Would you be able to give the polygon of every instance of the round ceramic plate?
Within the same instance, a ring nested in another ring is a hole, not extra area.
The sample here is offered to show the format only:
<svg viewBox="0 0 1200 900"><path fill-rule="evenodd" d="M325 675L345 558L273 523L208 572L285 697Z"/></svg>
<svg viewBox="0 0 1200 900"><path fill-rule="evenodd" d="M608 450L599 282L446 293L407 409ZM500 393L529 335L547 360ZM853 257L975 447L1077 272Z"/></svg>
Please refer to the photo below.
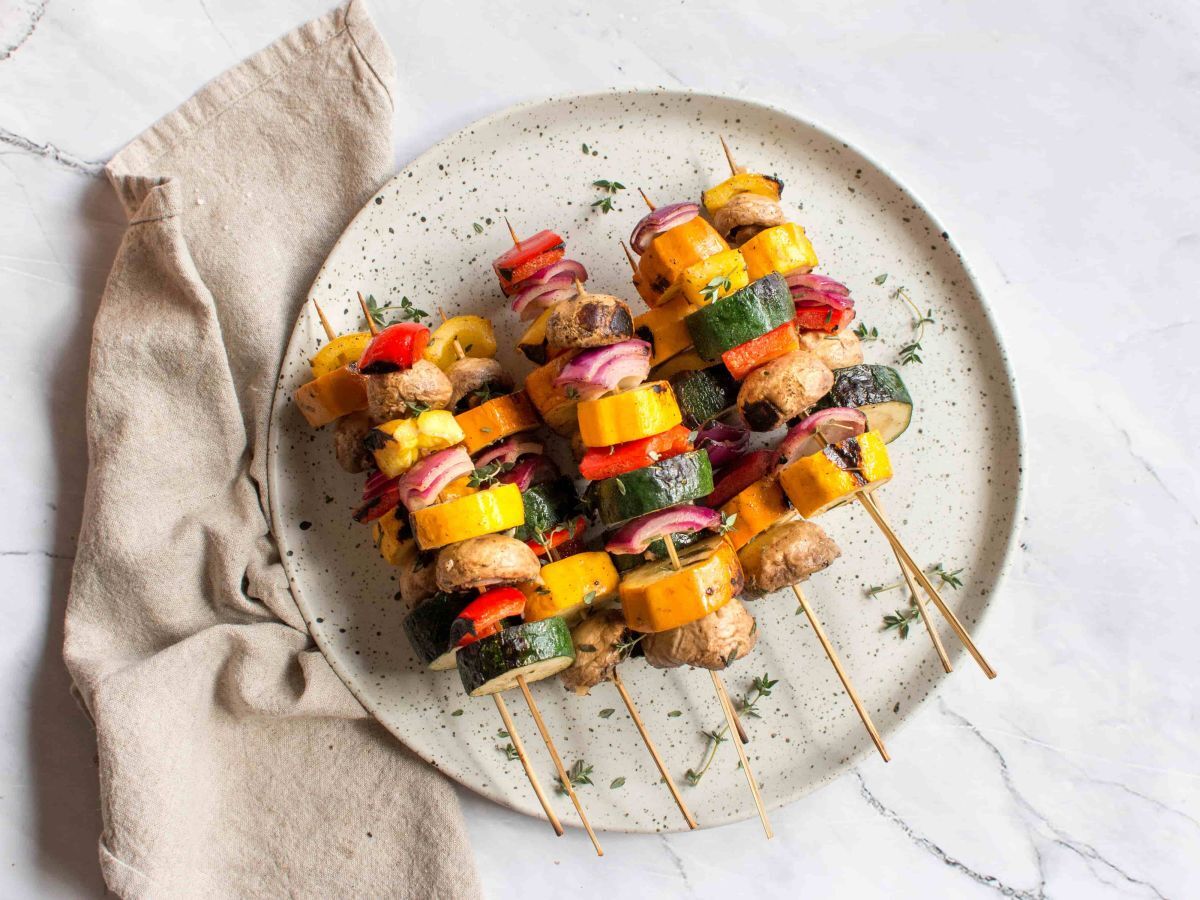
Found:
<svg viewBox="0 0 1200 900"><path fill-rule="evenodd" d="M524 235L547 227L565 236L569 256L585 262L593 291L622 295L642 311L619 243L645 211L635 187L661 203L693 198L729 174L717 137L724 133L744 166L782 177L787 201L819 252L819 269L852 287L859 320L880 335L865 347L867 361L899 366L915 402L914 424L890 448L896 475L877 495L917 560L961 572L962 588L944 592L974 633L996 590L1014 535L1020 491L1021 439L1014 387L994 321L944 227L886 171L841 140L779 109L734 99L668 91L634 91L565 98L516 107L468 127L432 148L380 189L340 238L310 290L338 331L362 330L356 290L394 304L406 296L419 310L482 314L495 322L502 363L520 380L532 367L513 349L522 327L498 289L489 262L511 244L503 217ZM509 759L494 703L465 696L456 672L427 672L416 663L405 636L395 573L377 554L368 529L349 519L363 482L336 467L329 433L310 430L291 402L292 391L309 378L308 357L326 340L311 304L304 305L283 362L274 403L269 471L274 526L294 594L318 645L349 688L393 734L436 767L484 796L531 815L543 815L517 760ZM748 603L759 624L759 646L723 675L737 698L762 674L777 682L749 722L751 763L770 807L792 802L875 751L790 590ZM883 628L883 616L908 602L899 589L871 596L867 589L900 579L888 545L860 507L834 509L820 520L844 552L835 565L811 579L806 590L880 731L888 736L945 677L919 624L904 640ZM685 826L612 685L599 685L587 698L567 694L556 677L533 685L534 695L567 765L583 760L593 782L579 793L596 828L633 831L677 830ZM621 670L647 724L701 826L713 826L755 814L734 748L723 742L709 761L707 733L724 724L707 671L655 670L635 658ZM507 701L545 786L556 774L518 693ZM898 365L900 349L915 339L914 315L897 288L934 319L921 336L921 364ZM960 678L981 677L946 627L941 629ZM596 207L602 179L624 184L607 214ZM566 797L553 798L564 822L579 823ZM708 766L695 785L685 773Z"/></svg>

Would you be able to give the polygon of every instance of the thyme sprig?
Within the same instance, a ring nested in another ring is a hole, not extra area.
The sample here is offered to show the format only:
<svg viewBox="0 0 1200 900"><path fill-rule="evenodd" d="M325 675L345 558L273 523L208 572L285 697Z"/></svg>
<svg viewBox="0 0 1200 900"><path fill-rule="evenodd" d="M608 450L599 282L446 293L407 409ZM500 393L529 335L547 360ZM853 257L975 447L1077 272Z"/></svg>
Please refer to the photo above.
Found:
<svg viewBox="0 0 1200 900"><path fill-rule="evenodd" d="M515 463L505 463L498 460L494 461L478 468L474 469L468 477L468 486L475 488L485 488L498 482L499 476L514 468Z"/></svg>
<svg viewBox="0 0 1200 900"><path fill-rule="evenodd" d="M772 690L779 679L771 679L768 673L754 679L750 690L734 703L735 709L739 715L749 718L762 718L757 706L763 698L771 696ZM697 785L711 766L719 746L729 739L727 724L718 730L700 732L707 740L704 759L701 766L697 769L690 768L685 774L690 785Z"/></svg>
<svg viewBox="0 0 1200 900"><path fill-rule="evenodd" d="M903 366L912 363L922 364L923 362L920 354L926 324L934 324L931 307L923 315L919 308L911 298L903 285L893 291L891 297L903 300L912 310L914 315L913 326L916 332L914 340L900 348L900 361Z"/></svg>
<svg viewBox="0 0 1200 900"><path fill-rule="evenodd" d="M398 304L388 304L380 305L372 295L368 295L365 299L368 314L377 328L383 328L390 324L407 321L419 322L420 320L429 318L429 313L416 307L405 295ZM390 322L386 314L390 311L394 313Z"/></svg>
<svg viewBox="0 0 1200 900"><path fill-rule="evenodd" d="M910 625L921 618L920 609L914 604L907 610L895 610L893 614L886 614L883 618L885 632L897 628L900 639L907 639Z"/></svg>
<svg viewBox="0 0 1200 900"><path fill-rule="evenodd" d="M579 787L585 785L592 785L591 775L593 771L593 766L587 764L583 759L578 759L567 772L570 787ZM567 784L562 781L561 777L556 777L556 789L559 794L565 795L569 794Z"/></svg>
<svg viewBox="0 0 1200 900"><path fill-rule="evenodd" d="M868 327L865 322L861 322L852 332L864 343L875 341L879 339L879 333L877 328L873 327Z"/></svg>
<svg viewBox="0 0 1200 900"><path fill-rule="evenodd" d="M723 275L719 275L710 280L700 291L701 295L708 304L716 301L720 295L728 293L732 290L732 277L737 269L732 269Z"/></svg>
<svg viewBox="0 0 1200 900"><path fill-rule="evenodd" d="M947 586L955 590L961 588L963 584L962 580L958 577L965 569L961 567L951 571L946 570L941 561L925 569L926 576L937 576L939 580L939 586ZM868 596L875 597L881 594L904 587L906 582L902 580L898 582L869 587L866 592Z"/></svg>
<svg viewBox="0 0 1200 900"><path fill-rule="evenodd" d="M592 186L601 190L605 195L592 202L591 206L598 209L604 213L608 213L614 208L613 204L613 200L616 194L625 189L624 185L617 181L605 179L598 179L592 183Z"/></svg>

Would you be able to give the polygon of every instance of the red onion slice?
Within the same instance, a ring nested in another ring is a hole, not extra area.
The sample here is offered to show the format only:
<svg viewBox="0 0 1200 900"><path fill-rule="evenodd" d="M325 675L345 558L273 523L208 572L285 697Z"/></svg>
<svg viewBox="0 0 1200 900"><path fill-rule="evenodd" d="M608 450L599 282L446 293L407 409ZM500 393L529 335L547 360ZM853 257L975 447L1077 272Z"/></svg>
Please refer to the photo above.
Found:
<svg viewBox="0 0 1200 900"><path fill-rule="evenodd" d="M631 234L630 243L634 251L640 255L644 253L657 235L689 221L699 215L699 205L691 202L682 202L659 207L653 210L639 221Z"/></svg>
<svg viewBox="0 0 1200 900"><path fill-rule="evenodd" d="M860 410L852 408L832 407L817 412L805 418L790 429L778 448L776 468L782 467L802 457L819 452L823 448L817 434L827 443L832 444L864 433L867 429L867 418Z"/></svg>
<svg viewBox="0 0 1200 900"><path fill-rule="evenodd" d="M516 463L523 455L542 454L544 447L541 443L526 439L521 436L515 436L509 438L480 454L475 461L475 467L480 468L497 460L504 464Z"/></svg>
<svg viewBox="0 0 1200 900"><path fill-rule="evenodd" d="M718 469L734 462L741 457L749 443L750 433L748 429L713 421L699 431L695 445L696 449L704 449L708 454L712 468Z"/></svg>
<svg viewBox="0 0 1200 900"><path fill-rule="evenodd" d="M580 399L586 400L595 398L610 391L633 387L643 382L650 372L651 346L647 341L633 339L614 344L582 351L564 366L554 382L556 387L570 386L576 390Z"/></svg>
<svg viewBox="0 0 1200 900"><path fill-rule="evenodd" d="M503 483L516 485L521 492L528 490L532 486L552 481L560 476L560 471L551 459L543 455L535 455L520 461L510 470L498 476L498 480Z"/></svg>
<svg viewBox="0 0 1200 900"><path fill-rule="evenodd" d="M544 267L520 282L520 288L511 301L511 308L525 320L533 318L543 310L563 299L567 299L575 294L574 281L587 282L588 273L582 264L574 260L563 259Z"/></svg>
<svg viewBox="0 0 1200 900"><path fill-rule="evenodd" d="M854 304L847 287L830 278L810 273L794 272L786 275L786 281L798 308L831 307L837 309L851 309Z"/></svg>
<svg viewBox="0 0 1200 900"><path fill-rule="evenodd" d="M618 554L642 554L656 540L677 533L693 533L706 529L717 529L720 523L720 515L716 510L699 506L684 505L646 515L626 523L611 536L604 547L607 552Z"/></svg>
<svg viewBox="0 0 1200 900"><path fill-rule="evenodd" d="M451 482L472 472L474 467L465 448L459 446L437 452L419 461L400 478L399 487L400 501L411 511L422 509L437 503L438 496Z"/></svg>

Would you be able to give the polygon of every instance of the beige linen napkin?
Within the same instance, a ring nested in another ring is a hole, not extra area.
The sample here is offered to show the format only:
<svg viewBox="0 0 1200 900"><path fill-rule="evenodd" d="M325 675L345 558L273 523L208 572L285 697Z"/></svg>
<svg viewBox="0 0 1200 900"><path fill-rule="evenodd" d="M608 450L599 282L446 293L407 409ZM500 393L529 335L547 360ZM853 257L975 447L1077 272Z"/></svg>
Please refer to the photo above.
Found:
<svg viewBox="0 0 1200 900"><path fill-rule="evenodd" d="M390 171L393 60L361 4L355 2L293 32L216 80L116 155L107 170L131 220L95 321L87 411L90 475L66 623L65 657L77 690L97 729L104 827L99 852L107 885L126 897L237 896L470 897L480 892L460 812L450 785L370 720L315 649L294 603L269 529L265 451L273 386L288 334L309 284L336 237Z"/></svg>

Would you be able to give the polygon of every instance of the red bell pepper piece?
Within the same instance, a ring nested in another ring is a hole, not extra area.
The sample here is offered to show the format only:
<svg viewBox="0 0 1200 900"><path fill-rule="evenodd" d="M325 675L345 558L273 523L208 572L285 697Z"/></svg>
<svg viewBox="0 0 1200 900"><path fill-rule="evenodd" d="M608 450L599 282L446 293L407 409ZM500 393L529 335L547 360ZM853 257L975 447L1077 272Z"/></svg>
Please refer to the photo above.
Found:
<svg viewBox="0 0 1200 900"><path fill-rule="evenodd" d="M799 343L795 328L794 322L788 322L741 345L735 347L722 354L722 360L734 379L740 381L753 370L788 353L799 349Z"/></svg>
<svg viewBox="0 0 1200 900"><path fill-rule="evenodd" d="M773 455L771 451L759 450L750 453L731 465L718 479L713 491L699 502L709 508L720 508L735 496L766 475L772 465Z"/></svg>
<svg viewBox="0 0 1200 900"><path fill-rule="evenodd" d="M559 548L565 547L567 543L581 538L586 528L586 519L581 516L574 520L555 526L546 536L547 540L543 543L536 540L526 540L527 545L539 556L548 555L549 549L556 550L555 555L560 558L571 553L559 552Z"/></svg>
<svg viewBox="0 0 1200 900"><path fill-rule="evenodd" d="M505 295L510 296L517 291L517 284L540 269L557 261L563 257L565 246L563 239L552 231L545 230L518 242L493 262L493 266Z"/></svg>
<svg viewBox="0 0 1200 900"><path fill-rule="evenodd" d="M462 647L502 630L504 619L522 615L525 607L526 596L516 587L500 587L482 593L465 607L451 625L449 642L451 646Z"/></svg>
<svg viewBox="0 0 1200 900"><path fill-rule="evenodd" d="M578 468L582 477L591 481L601 480L637 470L660 460L675 456L691 450L690 430L685 426L679 425L656 435L608 447L588 448Z"/></svg>
<svg viewBox="0 0 1200 900"><path fill-rule="evenodd" d="M361 505L351 514L354 520L360 523L367 523L377 520L400 504L399 478L385 479L380 472L375 472L368 480Z"/></svg>
<svg viewBox="0 0 1200 900"><path fill-rule="evenodd" d="M371 340L358 362L358 368L361 373L369 375L398 371L409 368L421 358L430 338L429 328L414 322L401 322L386 327Z"/></svg>
<svg viewBox="0 0 1200 900"><path fill-rule="evenodd" d="M798 329L804 331L818 331L826 333L837 333L849 325L855 318L855 312L853 308L839 310L832 307L805 307L797 309L795 324Z"/></svg>

